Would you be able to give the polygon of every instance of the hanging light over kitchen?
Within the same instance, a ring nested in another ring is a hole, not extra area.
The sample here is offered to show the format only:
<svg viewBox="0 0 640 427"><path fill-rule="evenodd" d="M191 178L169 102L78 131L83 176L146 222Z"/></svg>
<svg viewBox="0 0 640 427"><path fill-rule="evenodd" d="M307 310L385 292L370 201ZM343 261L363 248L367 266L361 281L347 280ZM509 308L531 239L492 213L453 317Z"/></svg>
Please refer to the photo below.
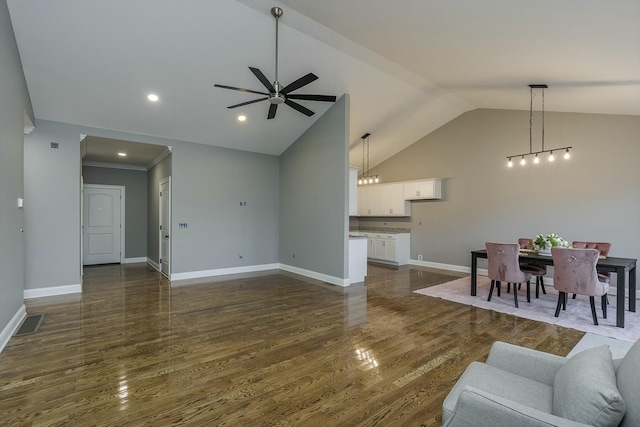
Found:
<svg viewBox="0 0 640 427"><path fill-rule="evenodd" d="M371 134L367 132L361 137L362 141L363 157L363 162L362 173L358 179L358 185L363 185L370 184L379 183L380 181L379 175L370 175L369 166L370 165L369 160L370 144L369 139ZM365 150L366 152L366 163L365 160Z"/></svg>

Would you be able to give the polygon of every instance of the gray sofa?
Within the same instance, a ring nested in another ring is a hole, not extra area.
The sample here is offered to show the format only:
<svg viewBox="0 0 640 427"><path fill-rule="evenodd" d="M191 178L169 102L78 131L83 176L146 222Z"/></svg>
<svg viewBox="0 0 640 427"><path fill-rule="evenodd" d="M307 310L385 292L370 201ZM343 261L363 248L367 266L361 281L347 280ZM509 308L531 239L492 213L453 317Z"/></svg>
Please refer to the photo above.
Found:
<svg viewBox="0 0 640 427"><path fill-rule="evenodd" d="M562 357L501 342L494 343L486 363L474 362L469 365L443 403L442 415L444 427L473 426L609 426L640 427L640 339L633 346L623 359L613 360L609 348L602 346L585 350L570 358Z"/></svg>

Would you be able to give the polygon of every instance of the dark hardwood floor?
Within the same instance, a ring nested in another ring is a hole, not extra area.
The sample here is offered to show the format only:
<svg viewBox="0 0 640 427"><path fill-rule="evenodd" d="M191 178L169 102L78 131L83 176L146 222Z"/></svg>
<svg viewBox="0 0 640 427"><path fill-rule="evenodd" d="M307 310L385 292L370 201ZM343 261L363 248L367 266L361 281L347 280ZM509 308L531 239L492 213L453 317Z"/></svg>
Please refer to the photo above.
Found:
<svg viewBox="0 0 640 427"><path fill-rule="evenodd" d="M441 425L441 402L470 361L486 359L491 343L501 340L561 355L567 354L584 333L420 295L411 291L455 279L452 275L417 267L388 268L370 265L366 285L342 288L278 271L172 287L166 279L145 264L86 267L83 294L27 300L28 313L46 313L38 333L12 338L0 356L0 425L55 426L195 425L212 426L402 426Z"/></svg>

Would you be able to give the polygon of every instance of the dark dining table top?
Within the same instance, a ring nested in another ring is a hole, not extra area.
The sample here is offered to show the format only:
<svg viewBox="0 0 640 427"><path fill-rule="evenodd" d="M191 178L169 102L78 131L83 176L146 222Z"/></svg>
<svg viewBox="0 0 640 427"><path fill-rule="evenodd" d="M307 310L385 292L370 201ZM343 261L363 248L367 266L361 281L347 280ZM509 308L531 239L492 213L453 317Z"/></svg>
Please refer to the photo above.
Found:
<svg viewBox="0 0 640 427"><path fill-rule="evenodd" d="M636 265L637 259L632 258L610 257L605 257L598 260L598 264L599 269L602 267L615 269L623 267L628 270ZM553 265L553 258L549 255L541 255L535 252L520 252L520 257L530 259L548 265ZM486 249L470 251L475 254L480 258L486 258L487 254Z"/></svg>

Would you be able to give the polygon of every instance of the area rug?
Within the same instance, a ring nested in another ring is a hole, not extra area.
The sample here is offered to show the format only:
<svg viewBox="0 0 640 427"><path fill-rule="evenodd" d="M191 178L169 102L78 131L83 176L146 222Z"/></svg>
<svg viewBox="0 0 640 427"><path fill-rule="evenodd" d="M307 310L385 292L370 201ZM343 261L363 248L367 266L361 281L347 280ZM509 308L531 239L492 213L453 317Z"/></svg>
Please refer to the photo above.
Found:
<svg viewBox="0 0 640 427"><path fill-rule="evenodd" d="M596 297L596 304L599 326L594 326L588 296L577 296L575 300L570 297L566 309L561 311L558 318L554 317L558 296L558 292L551 286L545 286L546 295L541 293L540 298L535 299L535 283L531 287L531 302L527 304L525 287L518 291L519 308L514 307L513 293L506 293L506 283L502 287L502 293L499 298L495 289L491 301L487 301L490 285L490 279L486 276L478 276L477 289L477 296L470 296L470 276L442 284L414 291L419 294L430 296L490 310L579 330L630 342L634 342L640 338L640 312L633 312L625 311L625 328L616 328L616 301L615 297L610 296L607 312L607 320L602 318L600 299Z"/></svg>

